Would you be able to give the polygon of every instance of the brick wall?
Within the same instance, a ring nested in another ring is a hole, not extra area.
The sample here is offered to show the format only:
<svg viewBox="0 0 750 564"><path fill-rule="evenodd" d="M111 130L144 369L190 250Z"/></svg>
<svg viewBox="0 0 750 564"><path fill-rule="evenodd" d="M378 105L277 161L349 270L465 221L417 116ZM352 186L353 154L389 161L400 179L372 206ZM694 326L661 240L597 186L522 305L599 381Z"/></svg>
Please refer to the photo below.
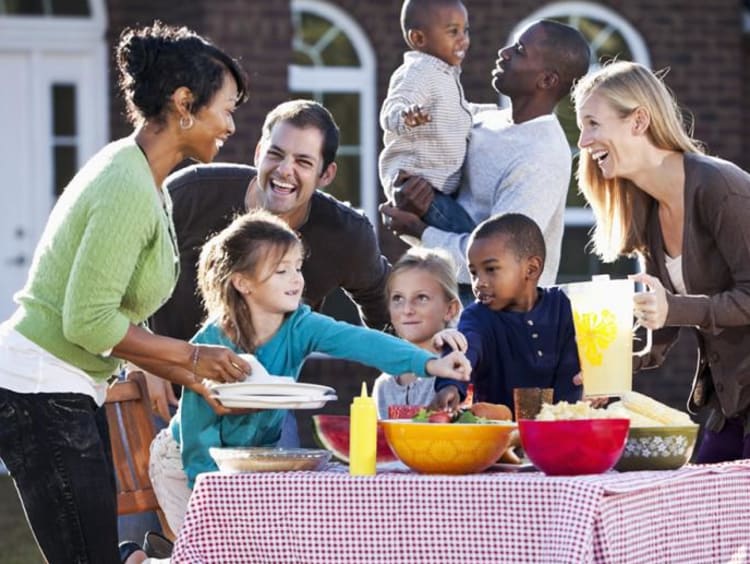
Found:
<svg viewBox="0 0 750 564"><path fill-rule="evenodd" d="M236 133L226 144L216 159L220 161L252 162L253 152L260 135L263 119L268 111L279 103L289 98L287 90L287 66L291 56L291 21L288 2L246 2L242 0L224 0L157 3L110 0L108 42L114 47L122 29L127 26L145 25L157 18L172 25L185 25L210 39L232 56L239 60L249 79L249 100L235 113ZM116 89L116 68L111 71L111 137L116 138L130 133L131 128L124 120L123 102Z"/></svg>

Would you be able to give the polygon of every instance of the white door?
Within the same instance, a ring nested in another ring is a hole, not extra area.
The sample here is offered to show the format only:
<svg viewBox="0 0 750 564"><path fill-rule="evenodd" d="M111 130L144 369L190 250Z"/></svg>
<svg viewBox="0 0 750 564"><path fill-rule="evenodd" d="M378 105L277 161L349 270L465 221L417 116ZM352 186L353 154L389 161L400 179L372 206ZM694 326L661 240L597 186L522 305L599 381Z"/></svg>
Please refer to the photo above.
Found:
<svg viewBox="0 0 750 564"><path fill-rule="evenodd" d="M56 199L56 185L71 174L106 141L102 124L106 123L106 89L96 73L99 69L97 53L72 51L50 52L19 49L0 52L0 76L9 77L0 89L0 122L5 133L0 136L0 168L3 172L0 187L1 198L0 215L0 320L7 318L15 308L11 296L24 285L36 243L41 234L47 217Z"/></svg>
<svg viewBox="0 0 750 564"><path fill-rule="evenodd" d="M0 255L2 274L0 278L0 319L5 319L12 311L11 297L13 292L21 287L25 278L34 244L32 202L38 182L36 175L40 168L34 164L33 134L28 121L33 115L34 106L32 92L31 52L0 53L0 76L13 78L4 81L3 88L0 88L0 122L5 133L0 136L0 168L2 172L2 204L0 208Z"/></svg>

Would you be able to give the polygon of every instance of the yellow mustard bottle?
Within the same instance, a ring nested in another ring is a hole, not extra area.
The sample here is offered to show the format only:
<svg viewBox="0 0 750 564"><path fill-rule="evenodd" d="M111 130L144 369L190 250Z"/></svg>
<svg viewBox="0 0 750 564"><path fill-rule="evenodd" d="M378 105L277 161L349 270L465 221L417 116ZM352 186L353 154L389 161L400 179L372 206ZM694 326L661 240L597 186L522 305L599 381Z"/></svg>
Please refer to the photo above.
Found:
<svg viewBox="0 0 750 564"><path fill-rule="evenodd" d="M360 397L355 397L350 407L350 458L349 467L351 475L361 476L374 475L376 471L377 429L377 416L376 407L372 397L367 395L367 385L363 381Z"/></svg>

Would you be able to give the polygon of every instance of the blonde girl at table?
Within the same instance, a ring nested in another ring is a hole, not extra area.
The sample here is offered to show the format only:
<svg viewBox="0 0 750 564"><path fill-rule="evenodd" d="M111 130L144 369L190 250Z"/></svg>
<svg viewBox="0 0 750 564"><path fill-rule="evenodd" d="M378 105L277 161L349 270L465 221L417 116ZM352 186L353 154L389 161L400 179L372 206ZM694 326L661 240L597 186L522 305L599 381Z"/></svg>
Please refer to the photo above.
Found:
<svg viewBox="0 0 750 564"><path fill-rule="evenodd" d="M112 142L91 158L69 183L53 209L34 254L26 284L15 297L19 308L0 328L0 454L11 473L36 540L46 561L107 564L146 557L133 542L118 548L116 490L107 423L103 407L109 377L118 372L123 359L208 397L202 378L233 382L243 376L248 364L226 347L205 347L153 334L140 325L170 296L178 277L178 262L169 195L161 186L170 171L187 158L209 163L234 131L233 111L245 98L244 74L233 59L194 32L156 22L151 26L123 31L116 51L121 90L134 131L130 136Z"/></svg>
<svg viewBox="0 0 750 564"><path fill-rule="evenodd" d="M455 351L441 358L408 342L381 332L340 322L311 311L310 307L301 303L304 282L301 271L305 251L298 235L281 219L263 210L255 210L239 217L207 243L202 250L198 270L199 286L208 314L208 320L191 341L196 344L223 345L238 353L252 353L270 374L296 379L306 357L313 351L357 361L391 373L413 372L419 376L438 376L464 381L469 379L470 367L463 353ZM208 451L210 447L254 446L274 446L280 437L285 410L266 410L249 413L219 415L201 395L188 389L182 394L179 407L169 426L156 437L151 448L150 475L157 497L172 530L179 531L196 477L199 473L218 470Z"/></svg>
<svg viewBox="0 0 750 564"><path fill-rule="evenodd" d="M750 223L750 175L730 162L706 155L684 128L682 114L670 92L652 71L636 63L616 62L584 77L575 87L574 96L580 132L579 184L595 215L594 249L602 259L610 261L621 255L637 255L645 265L645 273L633 276L652 290L635 295L635 309L641 325L655 330L653 352L635 369L659 366L682 329L695 332L699 345L699 359L689 406L704 407L709 412L696 461L705 463L750 458Z"/></svg>
<svg viewBox="0 0 750 564"><path fill-rule="evenodd" d="M396 335L419 347L439 355L445 346L465 353L467 345L465 337L454 328L461 310L455 266L449 254L443 251L413 246L393 266L386 285L386 294L391 324ZM407 405L428 406L434 397L434 378L418 378L413 372L394 375L383 373L376 379L373 390L379 418L388 418L388 405Z"/></svg>

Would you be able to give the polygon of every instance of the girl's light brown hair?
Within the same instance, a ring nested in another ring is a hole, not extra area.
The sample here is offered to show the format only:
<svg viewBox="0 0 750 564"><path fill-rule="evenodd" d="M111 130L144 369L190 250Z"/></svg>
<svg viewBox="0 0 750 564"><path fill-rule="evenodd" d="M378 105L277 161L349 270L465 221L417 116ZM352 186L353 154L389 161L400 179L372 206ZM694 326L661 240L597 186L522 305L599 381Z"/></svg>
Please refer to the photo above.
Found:
<svg viewBox="0 0 750 564"><path fill-rule="evenodd" d="M254 352L256 335L251 314L242 295L235 287L232 280L234 274L241 273L261 282L265 274L272 271L291 249L302 244L295 232L280 218L263 210L255 210L236 217L230 225L210 239L203 247L200 255L198 273L198 284L208 317L215 320L236 345L248 352Z"/></svg>
<svg viewBox="0 0 750 564"><path fill-rule="evenodd" d="M456 319L461 310L455 264L449 254L443 251L421 247L413 247L408 250L393 266L386 284L386 295L389 300L392 292L392 283L396 276L411 270L421 270L432 276L439 284L444 293L447 302L455 301L459 304Z"/></svg>
<svg viewBox="0 0 750 564"><path fill-rule="evenodd" d="M574 87L572 95L579 121L582 106L592 94L596 94L608 102L621 118L626 118L639 108L643 108L648 114L650 119L647 134L654 146L661 149L686 153L703 153L702 145L692 138L692 125L685 125L683 114L671 93L662 81L663 73L656 74L638 63L619 61L607 65L583 77ZM620 254L646 253L645 233L647 214L653 199L629 180L622 178L605 179L599 167L587 151L580 151L577 175L579 189L591 206L596 219L592 240L594 250L605 262L615 261Z"/></svg>

